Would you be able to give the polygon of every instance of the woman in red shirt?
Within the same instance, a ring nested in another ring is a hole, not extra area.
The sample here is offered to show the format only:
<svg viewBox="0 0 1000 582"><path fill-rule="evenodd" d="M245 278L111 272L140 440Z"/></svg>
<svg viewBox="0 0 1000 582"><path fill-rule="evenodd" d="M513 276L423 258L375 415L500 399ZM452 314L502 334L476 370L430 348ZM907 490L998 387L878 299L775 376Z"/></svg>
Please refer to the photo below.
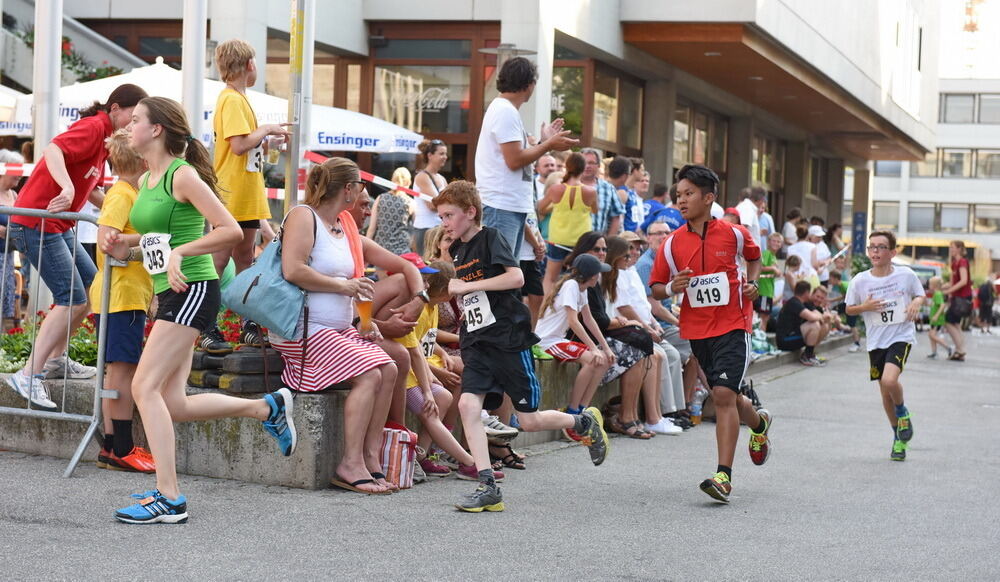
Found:
<svg viewBox="0 0 1000 582"><path fill-rule="evenodd" d="M41 380L45 377L91 378L97 373L95 368L82 365L68 358L66 329L75 330L90 311L87 291L96 273L96 267L74 235L75 220L43 219L25 216L12 216L8 232L17 249L26 255L52 293L54 305L39 329L33 350L24 369L11 375L6 381L16 392L36 406L51 409L58 407L49 397ZM100 208L104 193L99 187L103 182L107 152L104 142L113 132L130 124L133 107L148 94L137 85L125 84L115 89L104 104L96 103L80 112L80 118L44 148L42 160L38 163L17 199L14 207L52 212L79 212L88 199Z"/></svg>
<svg viewBox="0 0 1000 582"><path fill-rule="evenodd" d="M946 324L945 328L955 344L955 350L949 360L964 361L966 355L964 334L961 327L961 320L971 314L973 289L969 269L969 263L965 257L966 249L964 242L959 240L955 240L950 243L949 250L951 277L951 284L942 291L950 296L949 306L945 316Z"/></svg>

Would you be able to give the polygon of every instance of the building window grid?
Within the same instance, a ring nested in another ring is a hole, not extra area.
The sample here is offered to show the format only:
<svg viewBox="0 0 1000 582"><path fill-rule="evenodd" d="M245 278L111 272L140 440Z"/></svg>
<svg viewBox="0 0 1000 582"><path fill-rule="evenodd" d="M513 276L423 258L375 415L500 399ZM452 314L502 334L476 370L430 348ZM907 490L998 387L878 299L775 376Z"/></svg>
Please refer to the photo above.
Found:
<svg viewBox="0 0 1000 582"><path fill-rule="evenodd" d="M979 221L976 208L972 205L966 204L912 202L907 204L907 231L911 233L916 232L959 233L980 232ZM990 219L1000 224L1000 206L997 206L995 215L989 215ZM991 221L983 220L984 228L989 228ZM987 218L988 212L981 212L982 218ZM977 216L977 220L973 221L973 216ZM898 203L889 203L894 205L898 207ZM875 203L879 205L884 203Z"/></svg>
<svg viewBox="0 0 1000 582"><path fill-rule="evenodd" d="M944 93L940 95L939 108L939 122L949 124L1000 124L1000 94L996 93Z"/></svg>
<svg viewBox="0 0 1000 582"><path fill-rule="evenodd" d="M957 178L1000 179L1000 149L944 148L940 148L928 155L924 160L910 163L910 176L917 178ZM884 162L876 162L876 176L899 176L887 166L879 166Z"/></svg>

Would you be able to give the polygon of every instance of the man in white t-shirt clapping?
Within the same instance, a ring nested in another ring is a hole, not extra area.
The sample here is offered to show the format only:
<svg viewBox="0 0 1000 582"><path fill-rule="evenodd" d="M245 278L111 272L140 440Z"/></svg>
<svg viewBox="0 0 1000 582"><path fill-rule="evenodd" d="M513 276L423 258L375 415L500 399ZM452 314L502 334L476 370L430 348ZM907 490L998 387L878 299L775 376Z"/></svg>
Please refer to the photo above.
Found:
<svg viewBox="0 0 1000 582"><path fill-rule="evenodd" d="M569 137L570 132L563 129L563 119L556 119L551 124L543 123L540 132L540 141L534 145L529 144L518 109L532 97L537 78L537 67L524 57L514 57L504 63L497 77L498 96L491 102L484 116L477 147L475 162L476 184L483 203L483 224L497 229L510 246L514 256L518 256L523 239L526 217L533 210L532 187L532 164L549 150L564 151L578 144L578 140Z"/></svg>

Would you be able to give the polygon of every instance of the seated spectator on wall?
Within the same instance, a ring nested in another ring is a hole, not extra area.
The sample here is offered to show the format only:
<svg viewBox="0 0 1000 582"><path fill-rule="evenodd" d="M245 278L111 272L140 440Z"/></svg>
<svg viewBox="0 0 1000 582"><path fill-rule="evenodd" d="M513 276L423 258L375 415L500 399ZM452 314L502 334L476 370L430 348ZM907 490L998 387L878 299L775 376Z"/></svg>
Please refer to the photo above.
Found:
<svg viewBox="0 0 1000 582"><path fill-rule="evenodd" d="M825 317L822 313L807 308L806 303L810 297L810 284L806 281L800 281L795 284L792 298L786 301L779 313L776 329L776 342L779 349L785 351L796 351L804 348L803 352L800 357L800 363L807 366L824 366L826 362L816 357L815 348L829 333L829 326L825 321Z"/></svg>

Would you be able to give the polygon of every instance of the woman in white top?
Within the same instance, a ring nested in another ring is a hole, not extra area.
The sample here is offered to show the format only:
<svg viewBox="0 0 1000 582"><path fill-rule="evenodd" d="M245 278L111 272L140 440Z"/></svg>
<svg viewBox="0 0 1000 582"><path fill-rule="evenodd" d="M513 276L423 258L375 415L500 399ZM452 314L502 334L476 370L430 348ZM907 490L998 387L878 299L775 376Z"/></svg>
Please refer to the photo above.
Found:
<svg viewBox="0 0 1000 582"><path fill-rule="evenodd" d="M807 240L808 226L800 224L796 226L796 234L797 240L786 249L787 257L794 256L799 256L804 265L812 266L815 244Z"/></svg>
<svg viewBox="0 0 1000 582"><path fill-rule="evenodd" d="M570 410L586 408L605 374L616 359L600 330L590 309L586 290L597 285L601 274L611 269L592 255L583 254L576 257L571 270L559 280L543 300L540 317L535 330L540 339L539 346L559 361L577 361L581 366L572 389L568 405ZM571 328L580 342L567 340L566 335ZM596 344L590 334L597 339Z"/></svg>
<svg viewBox="0 0 1000 582"><path fill-rule="evenodd" d="M366 494L387 494L391 489L381 471L382 432L393 394L398 371L392 360L374 341L380 338L377 326L360 333L352 324L355 300L373 298L375 284L363 275L365 262L392 272L403 272L412 293L419 294L425 287L418 273L412 280L406 261L358 234L358 228L348 211L364 187L356 163L344 158L332 158L310 170L306 184L305 204L294 208L288 214L283 230L282 268L285 279L308 292L309 319L301 341L271 336L272 346L281 353L286 366L281 379L288 385L300 391L319 391L344 381L352 384L344 412L344 454L334 473L333 485Z"/></svg>
<svg viewBox="0 0 1000 582"><path fill-rule="evenodd" d="M440 174L440 170L448 160L448 147L442 140L425 140L418 145L417 170L414 180L414 189L429 196L434 197L447 186L447 180ZM418 253L423 253L425 244L425 237L427 230L439 225L441 221L436 212L427 200L421 199L415 199L413 227L413 250Z"/></svg>
<svg viewBox="0 0 1000 582"><path fill-rule="evenodd" d="M809 227L807 234L807 240L814 245L811 257L811 265L817 271L820 283L826 285L829 278L829 271L828 267L832 260L832 256L828 246L824 243L823 238L826 233L825 229L821 226L817 225L813 225Z"/></svg>

